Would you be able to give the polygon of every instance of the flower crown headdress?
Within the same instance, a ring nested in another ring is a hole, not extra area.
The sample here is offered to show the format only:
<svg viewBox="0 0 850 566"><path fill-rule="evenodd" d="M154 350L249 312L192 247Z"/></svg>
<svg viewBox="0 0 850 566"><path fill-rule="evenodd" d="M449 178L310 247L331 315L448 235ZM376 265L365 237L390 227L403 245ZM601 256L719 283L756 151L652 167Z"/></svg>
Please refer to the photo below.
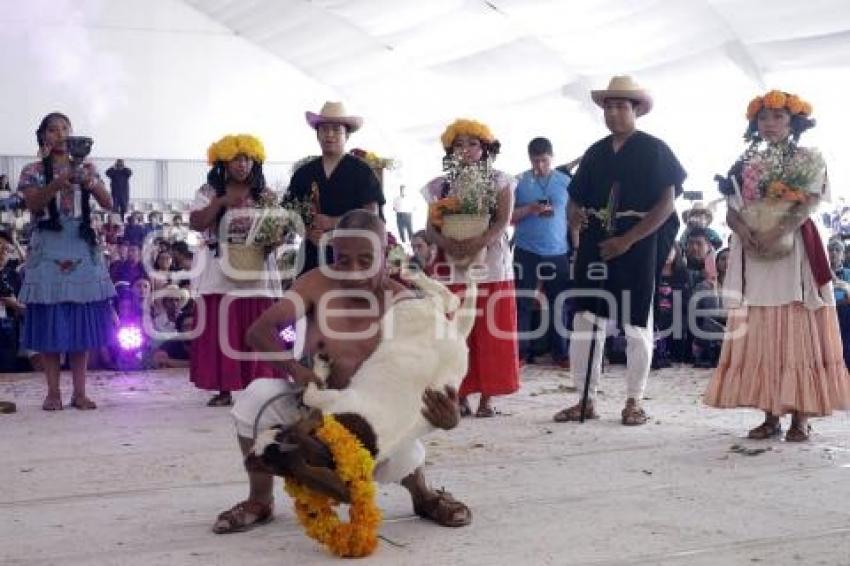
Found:
<svg viewBox="0 0 850 566"><path fill-rule="evenodd" d="M263 144L259 138L249 134L237 134L235 135L226 135L219 140L209 146L207 153L208 163L212 165L219 161L226 162L231 160L240 154L246 155L256 162L261 163L265 161L266 156Z"/></svg>
<svg viewBox="0 0 850 566"><path fill-rule="evenodd" d="M813 109L811 104L805 101L795 94L788 93L777 90L771 90L764 95L753 98L748 105L746 113L746 118L751 121L756 118L758 114L763 108L774 109L787 109L791 115L800 115L807 117L811 115Z"/></svg>
<svg viewBox="0 0 850 566"><path fill-rule="evenodd" d="M486 124L474 120L466 119L457 119L448 126L441 136L441 141L445 150L449 150L457 137L460 135L465 135L477 138L483 142L488 143L492 143L497 140Z"/></svg>

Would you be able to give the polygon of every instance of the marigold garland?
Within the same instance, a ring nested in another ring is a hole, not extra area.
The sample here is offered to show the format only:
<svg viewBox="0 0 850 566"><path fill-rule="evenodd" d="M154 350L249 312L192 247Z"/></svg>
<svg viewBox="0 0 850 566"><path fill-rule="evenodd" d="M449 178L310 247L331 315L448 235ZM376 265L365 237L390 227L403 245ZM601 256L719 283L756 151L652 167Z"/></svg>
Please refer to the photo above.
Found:
<svg viewBox="0 0 850 566"><path fill-rule="evenodd" d="M266 157L263 142L258 138L249 134L237 134L235 135L227 135L210 145L207 151L208 164L212 165L218 161L228 162L240 154L244 154L256 162L260 163L264 162Z"/></svg>
<svg viewBox="0 0 850 566"><path fill-rule="evenodd" d="M372 478L375 462L368 450L364 448L360 441L331 415L324 415L322 426L317 430L317 438L327 445L333 456L338 474L348 487L351 495L349 514L350 522L342 522L334 508L339 503L332 498L314 491L289 478L285 479L285 490L294 500L296 514L307 535L324 544L336 555L342 557L361 557L370 555L377 547L379 527L382 519L380 510L375 503L376 488Z"/></svg>
<svg viewBox="0 0 850 566"><path fill-rule="evenodd" d="M750 101L747 108L746 114L747 120L753 120L763 108L778 109L786 108L793 115L800 115L807 116L811 115L813 109L811 104L805 101L796 95L776 90L771 90L763 96L757 96Z"/></svg>
<svg viewBox="0 0 850 566"><path fill-rule="evenodd" d="M466 119L457 119L447 127L440 138L443 146L446 150L450 149L456 138L460 135L465 135L477 138L482 141L488 143L492 143L497 140L486 124L474 120Z"/></svg>

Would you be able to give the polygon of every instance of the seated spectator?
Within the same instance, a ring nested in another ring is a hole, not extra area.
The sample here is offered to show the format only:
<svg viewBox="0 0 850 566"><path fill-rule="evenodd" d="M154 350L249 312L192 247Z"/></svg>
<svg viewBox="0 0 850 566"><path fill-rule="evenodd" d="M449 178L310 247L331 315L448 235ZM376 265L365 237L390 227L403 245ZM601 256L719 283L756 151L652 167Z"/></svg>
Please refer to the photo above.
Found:
<svg viewBox="0 0 850 566"><path fill-rule="evenodd" d="M155 241L155 253L166 252L170 253L172 246L171 242L166 238L157 238Z"/></svg>
<svg viewBox="0 0 850 566"><path fill-rule="evenodd" d="M671 367L672 363L681 363L690 358L687 347L687 322L685 318L685 309L690 296L689 279L686 263L679 244L674 242L658 278L653 306L654 329L657 337L652 362L652 369Z"/></svg>
<svg viewBox="0 0 850 566"><path fill-rule="evenodd" d="M430 275L437 252L437 247L430 240L425 230L420 230L412 235L411 242L414 255L410 258L409 263L418 267L425 273Z"/></svg>
<svg viewBox="0 0 850 566"><path fill-rule="evenodd" d="M850 269L844 267L843 260L850 246L845 246L841 240L835 238L830 240L827 247L828 251L830 266L833 273L833 287L840 332L842 341L845 364L850 369Z"/></svg>
<svg viewBox="0 0 850 566"><path fill-rule="evenodd" d="M144 225L145 231L145 236L146 236L152 233L159 232L158 237L163 239L167 236L163 222L162 214L157 211L149 212L148 219L148 223Z"/></svg>
<svg viewBox="0 0 850 566"><path fill-rule="evenodd" d="M173 260L172 265L172 269L177 272L190 272L194 261L194 255L191 251L186 241L181 240L173 243L171 251ZM176 282L181 287L189 287L190 283L190 279L181 279Z"/></svg>
<svg viewBox="0 0 850 566"><path fill-rule="evenodd" d="M850 245L845 245L845 253L843 263L844 267L850 269ZM842 242L843 244L843 239Z"/></svg>
<svg viewBox="0 0 850 566"><path fill-rule="evenodd" d="M162 289L158 295L158 299L154 303L153 327L160 332L178 332L176 322L183 309L193 307L189 291L181 288L176 285L172 284Z"/></svg>
<svg viewBox="0 0 850 566"><path fill-rule="evenodd" d="M141 213L131 213L127 219L127 223L124 228L123 238L128 244L137 246L141 249L143 245L146 234L145 228L141 223L143 217Z"/></svg>
<svg viewBox="0 0 850 566"><path fill-rule="evenodd" d="M127 243L123 241L121 237L116 245L117 254L113 261L127 261L129 254L129 247Z"/></svg>
<svg viewBox="0 0 850 566"><path fill-rule="evenodd" d="M190 332L194 326L194 303L190 300L189 292L174 285L170 285L164 290L174 294L163 297L160 302L159 313L154 322L155 328L160 332L173 332L183 334ZM190 352L189 341L181 336L176 337L160 342L154 346L152 356L152 366L158 368L166 368L189 367Z"/></svg>
<svg viewBox="0 0 850 566"><path fill-rule="evenodd" d="M134 243L130 243L127 247L127 260L114 262L109 269L111 278L114 284L120 281L124 281L131 283L140 278L146 276L141 260L141 247Z"/></svg>
<svg viewBox="0 0 850 566"><path fill-rule="evenodd" d="M705 206L702 202L697 201L692 204L691 209L687 210L682 213L682 218L687 225L680 239L681 245L686 245L690 234L693 229L700 228L705 231L708 241L715 251L723 247L722 240L717 232L709 227L713 221L713 214L709 208Z"/></svg>
<svg viewBox="0 0 850 566"><path fill-rule="evenodd" d="M830 266L833 273L833 288L836 305L843 305L850 304L850 273L850 269L844 267L844 259L846 248L841 240L837 239L831 239L828 243L828 250Z"/></svg>
<svg viewBox="0 0 850 566"><path fill-rule="evenodd" d="M0 373L24 371L29 368L25 358L19 356L19 338L25 311L24 305L16 299L20 291L22 280L20 273L21 260L10 258L11 253L20 250L12 231L0 231Z"/></svg>
<svg viewBox="0 0 850 566"><path fill-rule="evenodd" d="M152 278L153 288L156 290L162 289L173 282L173 257L171 251L160 251L157 255L154 261L154 273L152 273Z"/></svg>
<svg viewBox="0 0 850 566"><path fill-rule="evenodd" d="M130 287L130 291L135 304L135 309L140 313L141 313L150 300L152 289L152 282L146 275L135 279Z"/></svg>
<svg viewBox="0 0 850 566"><path fill-rule="evenodd" d="M721 289L723 287L728 266L728 262L729 248L724 248L717 253L715 261L716 265L718 284L718 288Z"/></svg>
<svg viewBox="0 0 850 566"><path fill-rule="evenodd" d="M712 288L715 286L717 273L714 250L710 241L709 233L703 228L695 227L691 229L685 244L685 253L686 265L689 273L691 289L695 289L704 282Z"/></svg>
<svg viewBox="0 0 850 566"><path fill-rule="evenodd" d="M183 219L181 214L175 214L172 220L172 223L168 231L168 238L173 242L181 242L186 241L189 231L188 227L184 224Z"/></svg>
<svg viewBox="0 0 850 566"><path fill-rule="evenodd" d="M120 214L111 214L106 222L102 227L102 231L106 244L117 244L123 235L124 226Z"/></svg>
<svg viewBox="0 0 850 566"><path fill-rule="evenodd" d="M691 298L688 302L687 309L696 309L697 316L692 317L690 310L686 311L689 330L692 335L691 348L695 367L702 368L716 367L720 352L725 324L724 318L720 310L721 306L717 286L717 273L715 260L707 231L703 228L693 226L687 239L686 252L686 260L689 277L689 287L691 291ZM713 311L713 314L702 314L706 311ZM696 328L690 327L695 322Z"/></svg>

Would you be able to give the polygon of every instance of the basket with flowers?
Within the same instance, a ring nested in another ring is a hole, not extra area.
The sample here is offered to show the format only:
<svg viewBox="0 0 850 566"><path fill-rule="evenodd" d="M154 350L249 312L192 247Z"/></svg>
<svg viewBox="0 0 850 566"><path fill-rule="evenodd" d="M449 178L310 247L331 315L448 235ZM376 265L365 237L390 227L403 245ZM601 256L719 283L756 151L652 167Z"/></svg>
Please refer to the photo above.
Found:
<svg viewBox="0 0 850 566"><path fill-rule="evenodd" d="M277 196L272 191L265 191L252 208L240 210L228 225L228 233L227 244L224 248L229 268L224 270L231 279L242 280L255 280L263 270L267 256L275 249L284 243L286 235L286 223L285 212L278 202Z"/></svg>
<svg viewBox="0 0 850 566"><path fill-rule="evenodd" d="M748 227L757 234L762 234L776 228L791 217L801 220L808 216L810 204L814 204L821 194L826 181L824 160L818 150L796 147L793 143L770 144L763 150L751 150L745 157L741 175L742 183L738 193L743 204L740 211L741 216ZM793 247L794 235L792 231L781 236L769 250L763 251L759 255L765 258L777 258L788 254Z"/></svg>
<svg viewBox="0 0 850 566"><path fill-rule="evenodd" d="M492 212L496 205L497 197L495 182L495 176L490 159L474 163L465 163L459 155L451 155L446 158L444 166L449 187L448 196L429 204L429 217L433 225L439 228L444 236L457 240L463 240L482 235L489 228ZM463 258L455 258L447 255L448 260L461 267L482 261L485 250L481 250L477 255Z"/></svg>

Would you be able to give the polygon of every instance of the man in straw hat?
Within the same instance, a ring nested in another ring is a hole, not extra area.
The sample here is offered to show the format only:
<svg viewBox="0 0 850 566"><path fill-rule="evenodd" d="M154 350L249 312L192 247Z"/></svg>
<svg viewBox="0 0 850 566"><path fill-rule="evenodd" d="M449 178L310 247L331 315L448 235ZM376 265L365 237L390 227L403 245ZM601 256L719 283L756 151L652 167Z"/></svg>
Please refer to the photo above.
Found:
<svg viewBox="0 0 850 566"><path fill-rule="evenodd" d="M659 259L667 255L679 225L673 200L681 193L686 174L673 153L663 141L636 129L635 120L652 110L652 97L630 77L618 76L611 79L608 88L591 92L593 101L603 109L606 124L611 134L591 146L585 153L569 189L568 212L571 226L582 226L574 273L577 293L577 310L570 347L573 377L579 391L584 393L581 403L558 412L554 417L556 422L576 421L597 417L594 400L602 359L606 319L614 319L627 335L627 400L621 415L624 425L642 425L649 419L640 405L650 368L653 340L652 302Z"/></svg>
<svg viewBox="0 0 850 566"><path fill-rule="evenodd" d="M682 245L686 244L691 231L697 228L703 229L706 233L710 244L715 251L723 248L723 243L718 233L710 227L713 220L713 214L711 208L701 201L694 201L690 209L686 210L682 213L682 218L686 225L686 228L679 240Z"/></svg>
<svg viewBox="0 0 850 566"><path fill-rule="evenodd" d="M306 121L316 132L322 155L305 163L294 172L287 193L287 198L293 198L303 202L312 202L314 212L311 224L307 228L308 232L304 250L304 261L300 274L319 266L318 245L322 234L333 229L341 216L353 209L366 209L382 216L379 209L386 203L379 181L370 167L360 159L345 152L345 145L350 134L360 129L364 119L348 114L342 102L326 102L319 113L306 112ZM330 247L325 251L328 265L332 260Z"/></svg>

